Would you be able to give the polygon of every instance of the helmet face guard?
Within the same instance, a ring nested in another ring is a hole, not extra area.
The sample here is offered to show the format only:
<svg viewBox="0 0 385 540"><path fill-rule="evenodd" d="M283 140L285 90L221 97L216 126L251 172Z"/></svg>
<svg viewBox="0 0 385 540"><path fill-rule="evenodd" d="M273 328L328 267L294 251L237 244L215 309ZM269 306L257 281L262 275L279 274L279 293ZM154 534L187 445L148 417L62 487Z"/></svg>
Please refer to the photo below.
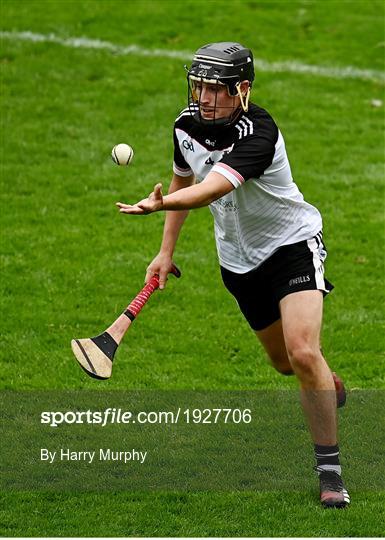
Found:
<svg viewBox="0 0 385 540"><path fill-rule="evenodd" d="M218 80L214 80L201 77L192 76L188 74L187 78L188 84L188 105L191 113L196 121L203 124L210 125L228 125L234 122L239 115L242 109L247 111L248 98L250 90L248 90L246 98L243 97L240 91L239 82L233 95L229 86ZM209 120L204 118L202 114L201 93L202 84L207 84L211 87L216 86L214 104L209 107L213 113L213 118ZM225 86L228 96L232 98L232 104L225 106L222 104L218 104L218 91L221 91ZM222 115L227 108L228 114ZM217 117L219 111L221 112L221 117ZM235 98L240 97L240 102Z"/></svg>
<svg viewBox="0 0 385 540"><path fill-rule="evenodd" d="M254 76L254 69L252 52L241 45L236 43L223 42L204 46L199 49L194 56L191 67L187 71L188 93L188 105L195 120L201 123L211 125L229 125L235 121L242 109L247 112L250 90ZM213 119L208 120L202 117L200 98L200 90L204 84L216 87L214 106L209 108L213 110ZM219 87L227 86L228 96L233 98L231 106L217 106L217 95ZM216 112L218 108L222 109L229 108L229 114L218 118ZM241 90L241 83L246 80L250 83L245 96Z"/></svg>

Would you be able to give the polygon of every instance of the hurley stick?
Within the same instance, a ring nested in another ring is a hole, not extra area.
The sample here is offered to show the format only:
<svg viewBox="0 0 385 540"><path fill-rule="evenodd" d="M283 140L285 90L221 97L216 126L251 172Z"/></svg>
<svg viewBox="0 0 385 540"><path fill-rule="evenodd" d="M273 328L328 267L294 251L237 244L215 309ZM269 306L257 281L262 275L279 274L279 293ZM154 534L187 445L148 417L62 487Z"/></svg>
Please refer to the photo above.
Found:
<svg viewBox="0 0 385 540"><path fill-rule="evenodd" d="M71 348L78 362L85 372L90 376L99 379L107 379L111 377L113 360L117 349L128 329L149 299L153 293L159 286L159 275L154 275L127 307L123 313L101 334L93 338L73 339L71 342ZM174 265L172 272L176 277L180 277L180 272Z"/></svg>

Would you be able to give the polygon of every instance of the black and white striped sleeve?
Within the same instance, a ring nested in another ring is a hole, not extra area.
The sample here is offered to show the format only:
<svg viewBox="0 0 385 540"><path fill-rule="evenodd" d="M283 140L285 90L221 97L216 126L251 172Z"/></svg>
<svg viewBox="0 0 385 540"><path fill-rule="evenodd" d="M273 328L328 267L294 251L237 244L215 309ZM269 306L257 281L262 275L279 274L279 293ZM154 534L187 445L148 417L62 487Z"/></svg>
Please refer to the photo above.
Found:
<svg viewBox="0 0 385 540"><path fill-rule="evenodd" d="M248 126L248 129L239 131L239 139L234 145L231 151L224 154L221 160L211 169L222 174L237 188L250 178L259 178L272 163L274 158L279 132L277 127L273 121L260 122L261 123L253 128Z"/></svg>

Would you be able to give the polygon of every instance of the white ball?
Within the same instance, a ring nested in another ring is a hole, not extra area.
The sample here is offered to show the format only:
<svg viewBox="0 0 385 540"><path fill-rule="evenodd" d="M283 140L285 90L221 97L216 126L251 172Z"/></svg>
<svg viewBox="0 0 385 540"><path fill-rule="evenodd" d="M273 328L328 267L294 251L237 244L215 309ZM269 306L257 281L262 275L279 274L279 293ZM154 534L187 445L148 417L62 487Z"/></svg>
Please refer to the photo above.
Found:
<svg viewBox="0 0 385 540"><path fill-rule="evenodd" d="M129 165L133 158L134 154L132 147L126 144L122 143L114 146L111 153L113 161L118 165L124 166Z"/></svg>

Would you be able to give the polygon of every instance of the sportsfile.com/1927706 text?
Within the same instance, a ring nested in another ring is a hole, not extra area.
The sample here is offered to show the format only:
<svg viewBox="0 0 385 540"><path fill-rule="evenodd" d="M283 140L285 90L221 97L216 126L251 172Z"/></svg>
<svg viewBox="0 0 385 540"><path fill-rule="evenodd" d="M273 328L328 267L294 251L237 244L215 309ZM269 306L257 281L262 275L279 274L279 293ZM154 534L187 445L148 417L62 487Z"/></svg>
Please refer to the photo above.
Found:
<svg viewBox="0 0 385 540"><path fill-rule="evenodd" d="M50 427L56 427L62 424L94 424L103 427L110 424L176 424L180 423L193 424L249 424L252 420L252 414L251 409L229 408L189 408L183 409L179 407L174 411L130 411L119 408L108 408L102 411L95 411L91 410L83 411L41 411L40 424L46 424Z"/></svg>

